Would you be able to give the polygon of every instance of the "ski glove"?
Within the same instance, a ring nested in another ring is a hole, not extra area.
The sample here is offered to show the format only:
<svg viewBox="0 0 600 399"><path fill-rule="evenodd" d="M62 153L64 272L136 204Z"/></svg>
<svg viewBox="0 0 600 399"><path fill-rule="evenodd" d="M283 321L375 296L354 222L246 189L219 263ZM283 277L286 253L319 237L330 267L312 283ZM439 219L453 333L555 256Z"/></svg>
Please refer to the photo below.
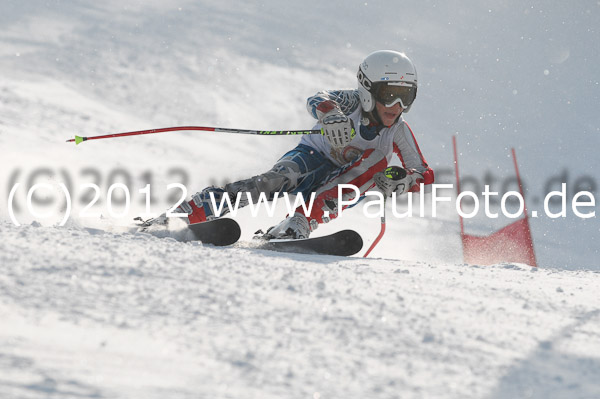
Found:
<svg viewBox="0 0 600 399"><path fill-rule="evenodd" d="M375 174L374 179L376 186L385 197L390 197L395 192L399 195L409 192L417 180L421 175L413 169L407 170L397 166L390 166L383 171Z"/></svg>
<svg viewBox="0 0 600 399"><path fill-rule="evenodd" d="M319 104L316 109L318 119L322 126L321 130L321 134L326 137L334 149L344 149L355 136L355 131L353 123L340 109L335 102L328 100Z"/></svg>

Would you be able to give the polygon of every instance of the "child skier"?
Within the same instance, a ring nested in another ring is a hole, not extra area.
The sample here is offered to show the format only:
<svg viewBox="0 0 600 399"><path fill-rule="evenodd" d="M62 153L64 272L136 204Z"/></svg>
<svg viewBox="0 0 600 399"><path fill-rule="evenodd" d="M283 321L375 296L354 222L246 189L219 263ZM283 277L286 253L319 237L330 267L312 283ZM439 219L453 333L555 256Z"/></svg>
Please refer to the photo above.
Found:
<svg viewBox="0 0 600 399"><path fill-rule="evenodd" d="M208 187L192 196L191 200L180 205L175 212L188 214L187 221L191 224L214 220L217 216L213 205L219 206L226 195L234 203L239 192L241 196L240 207L248 204L248 195L255 204L263 192L270 201L278 193L302 194L304 199L309 199L312 193L316 194L311 213L305 216L301 207L277 225L267 231L264 238L306 238L321 223L325 223L338 216L338 184L348 184L357 187L361 195L374 188L386 196L418 191L420 183L432 184L435 176L422 155L412 132L402 116L403 112L408 112L417 95L417 72L412 62L405 54L394 51L382 50L368 55L358 68L358 90L321 91L307 100L308 111L319 121L313 129L321 129L322 135L304 135L298 146L284 155L268 172L248 179L228 184L223 187ZM404 169L399 179L384 173L394 154L398 156ZM357 195L354 190L343 191L343 200L348 200ZM168 222L164 214L146 223L152 224ZM220 215L230 211L225 204ZM211 202L211 192L214 198Z"/></svg>

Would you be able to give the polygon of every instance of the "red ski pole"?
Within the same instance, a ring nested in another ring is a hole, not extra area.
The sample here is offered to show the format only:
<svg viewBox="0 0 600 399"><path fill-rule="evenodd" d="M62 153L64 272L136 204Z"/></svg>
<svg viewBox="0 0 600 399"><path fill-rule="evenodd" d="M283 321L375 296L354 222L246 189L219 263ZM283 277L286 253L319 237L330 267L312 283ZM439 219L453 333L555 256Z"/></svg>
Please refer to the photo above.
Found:
<svg viewBox="0 0 600 399"><path fill-rule="evenodd" d="M383 213L381 219L381 227L379 235L376 238L363 257L366 258L381 240L385 232L386 228L386 224L385 207L387 198L384 197L384 202Z"/></svg>
<svg viewBox="0 0 600 399"><path fill-rule="evenodd" d="M385 177L394 181L399 181L403 179L407 176L406 170L398 166L392 166L384 169ZM386 228L386 216L385 209L387 198L388 197L384 196L383 209L381 220L381 227L380 232L370 247L367 251L364 256L366 258L381 240L385 232Z"/></svg>
<svg viewBox="0 0 600 399"><path fill-rule="evenodd" d="M84 141L122 137L160 133L176 131L204 131L226 133L245 134L267 136L295 135L314 134L321 134L321 130L291 130L265 131L242 129L234 129L214 127L186 126L181 127L172 127L137 131L86 137L79 136L75 136L75 138L67 140L66 142L74 142L78 144Z"/></svg>

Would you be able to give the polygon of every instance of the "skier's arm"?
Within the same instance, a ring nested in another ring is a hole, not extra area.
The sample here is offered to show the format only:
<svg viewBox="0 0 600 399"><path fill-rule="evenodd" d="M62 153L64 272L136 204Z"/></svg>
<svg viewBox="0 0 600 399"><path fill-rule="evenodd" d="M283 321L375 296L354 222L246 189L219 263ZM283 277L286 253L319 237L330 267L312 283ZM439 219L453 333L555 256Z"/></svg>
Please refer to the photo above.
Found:
<svg viewBox="0 0 600 399"><path fill-rule="evenodd" d="M409 192L416 192L420 190L420 183L427 185L434 183L434 173L427 163L421 152L410 127L404 121L394 135L394 151L402 162L402 166L407 170L409 177L412 177L410 184Z"/></svg>
<svg viewBox="0 0 600 399"><path fill-rule="evenodd" d="M317 109L320 104L326 101L331 101L336 104L343 114L349 115L357 109L360 104L359 94L357 90L330 90L328 91L321 91L307 99L307 110L315 119L319 119Z"/></svg>

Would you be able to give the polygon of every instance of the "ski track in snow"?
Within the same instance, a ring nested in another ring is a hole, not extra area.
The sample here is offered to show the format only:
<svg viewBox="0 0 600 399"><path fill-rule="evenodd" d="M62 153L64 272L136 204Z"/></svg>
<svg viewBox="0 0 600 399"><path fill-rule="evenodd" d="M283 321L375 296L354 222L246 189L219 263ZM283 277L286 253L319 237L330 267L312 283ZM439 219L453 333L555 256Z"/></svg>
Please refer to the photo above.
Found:
<svg viewBox="0 0 600 399"><path fill-rule="evenodd" d="M3 221L0 225L0 259L3 269L0 279L0 390L5 398L121 397L125 398L178 397L262 398L351 397L459 397L463 398L562 397L592 398L600 396L600 313L597 308L598 272L545 270L510 264L487 267L434 264L393 260L279 254L255 249L209 247L196 243L186 244L145 234L113 233L75 227L61 228L32 226L15 227Z"/></svg>

